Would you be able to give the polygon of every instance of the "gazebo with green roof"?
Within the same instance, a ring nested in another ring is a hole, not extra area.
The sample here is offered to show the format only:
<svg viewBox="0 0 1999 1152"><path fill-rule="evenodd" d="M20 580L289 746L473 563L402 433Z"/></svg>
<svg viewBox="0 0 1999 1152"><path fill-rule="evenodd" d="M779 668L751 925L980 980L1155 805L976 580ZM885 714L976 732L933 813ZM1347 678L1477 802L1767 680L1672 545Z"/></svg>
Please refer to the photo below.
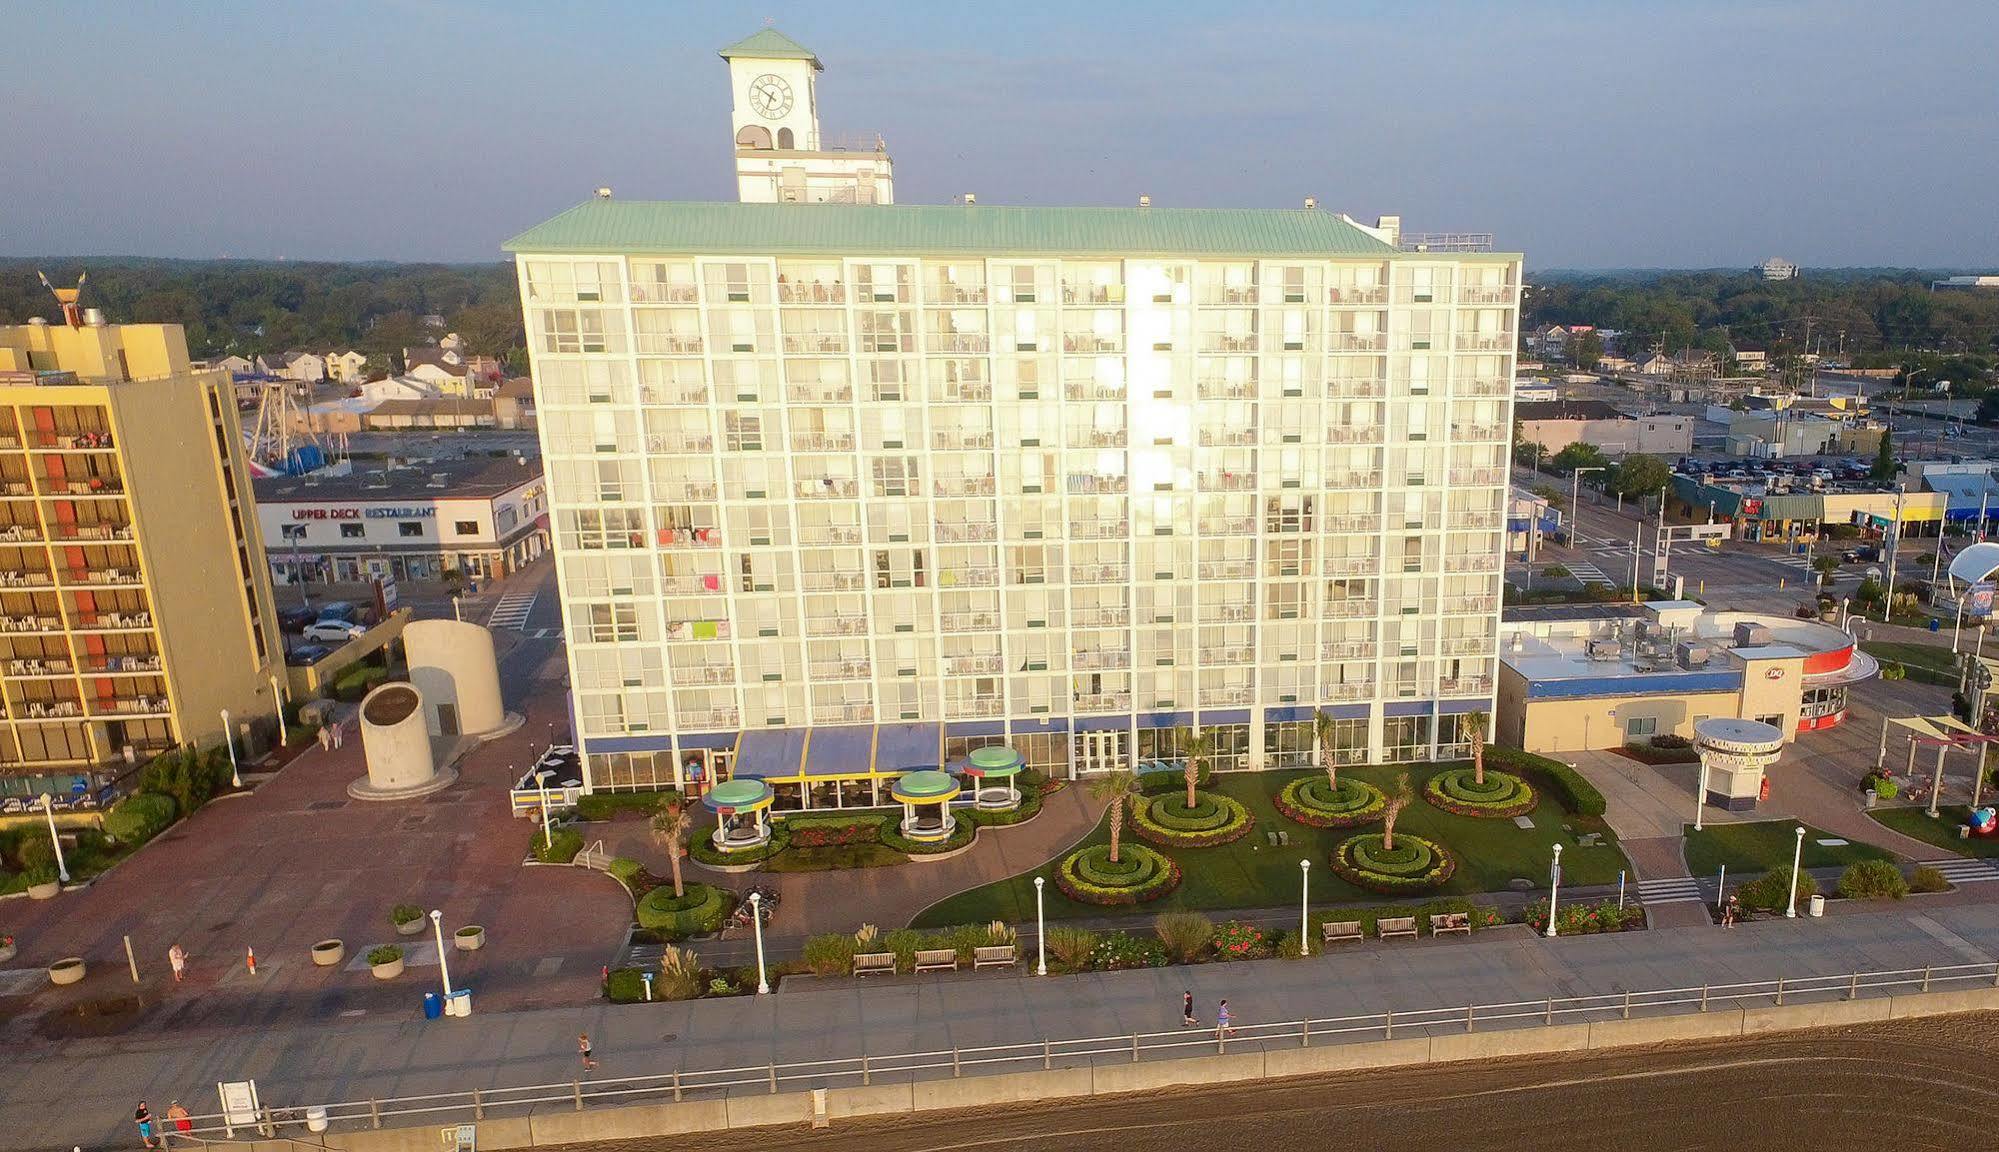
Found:
<svg viewBox="0 0 1999 1152"><path fill-rule="evenodd" d="M955 829L955 819L950 810L950 803L961 794L960 784L949 773L939 770L927 769L904 774L891 788L891 797L904 806L904 815L899 826L902 835L914 841L946 841Z"/></svg>
<svg viewBox="0 0 1999 1152"><path fill-rule="evenodd" d="M702 797L703 803L717 814L718 825L710 841L721 852L743 851L761 846L769 841L771 832L767 814L774 801L774 793L770 786L760 779L740 777L723 782L708 790Z"/></svg>
<svg viewBox="0 0 1999 1152"><path fill-rule="evenodd" d="M971 751L961 769L961 775L973 781L972 801L979 809L1004 811L1017 808L1021 797L1015 782L1024 767L1024 756L1007 746L987 746Z"/></svg>

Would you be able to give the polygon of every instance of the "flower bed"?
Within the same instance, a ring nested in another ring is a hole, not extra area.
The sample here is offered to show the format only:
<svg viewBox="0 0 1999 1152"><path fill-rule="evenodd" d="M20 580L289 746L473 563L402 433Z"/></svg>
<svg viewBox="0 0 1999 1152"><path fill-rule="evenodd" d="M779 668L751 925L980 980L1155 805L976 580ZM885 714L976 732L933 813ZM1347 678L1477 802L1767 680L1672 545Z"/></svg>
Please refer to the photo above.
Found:
<svg viewBox="0 0 1999 1152"><path fill-rule="evenodd" d="M1303 776L1288 783L1273 800L1273 806L1288 819L1309 827L1330 828L1354 826L1379 818L1386 805L1385 795L1374 785L1350 776L1340 779L1337 792L1329 787L1323 776Z"/></svg>
<svg viewBox="0 0 1999 1152"><path fill-rule="evenodd" d="M882 824L879 818L867 818L857 821L809 821L798 818L787 820L790 832L790 846L796 848L845 846L878 842L881 838Z"/></svg>
<svg viewBox="0 0 1999 1152"><path fill-rule="evenodd" d="M1216 793L1196 792L1196 807L1186 809L1184 792L1177 792L1140 799L1133 811L1134 835L1148 843L1164 847L1198 848L1230 843L1248 834L1255 822L1241 802Z"/></svg>
<svg viewBox="0 0 1999 1152"><path fill-rule="evenodd" d="M1163 967L1169 962L1163 944L1153 938L1119 932L1100 938L1088 953L1087 968L1097 971L1111 971Z"/></svg>
<svg viewBox="0 0 1999 1152"><path fill-rule="evenodd" d="M1117 864L1110 862L1108 845L1098 845L1073 852L1061 861L1055 876L1057 888L1071 900L1094 905L1115 905L1134 904L1161 898L1176 889L1181 881L1180 868L1171 858L1142 845L1123 844Z"/></svg>
<svg viewBox="0 0 1999 1152"><path fill-rule="evenodd" d="M1425 784L1424 797L1432 806L1457 815L1480 818L1509 818L1532 811L1539 802L1533 790L1522 778L1503 771L1487 770L1483 785L1475 783L1473 771L1467 767L1438 772Z"/></svg>
<svg viewBox="0 0 1999 1152"><path fill-rule="evenodd" d="M1406 833L1398 833L1393 850L1383 849L1381 833L1367 833L1344 840L1332 854L1331 864L1336 874L1350 883L1377 893L1392 895L1431 890L1445 883L1455 870L1455 860L1443 846L1427 839Z"/></svg>
<svg viewBox="0 0 1999 1152"><path fill-rule="evenodd" d="M1221 961L1251 960L1267 958L1273 954L1274 946L1270 935L1255 926L1236 921L1230 921L1216 928L1211 941L1214 956Z"/></svg>
<svg viewBox="0 0 1999 1152"><path fill-rule="evenodd" d="M1619 909L1615 900L1595 904L1567 903L1558 905L1557 920L1557 935L1592 934L1640 929L1644 926L1644 912L1635 901ZM1545 932L1548 920L1546 900L1541 900L1527 906L1523 913L1523 922L1538 934Z"/></svg>

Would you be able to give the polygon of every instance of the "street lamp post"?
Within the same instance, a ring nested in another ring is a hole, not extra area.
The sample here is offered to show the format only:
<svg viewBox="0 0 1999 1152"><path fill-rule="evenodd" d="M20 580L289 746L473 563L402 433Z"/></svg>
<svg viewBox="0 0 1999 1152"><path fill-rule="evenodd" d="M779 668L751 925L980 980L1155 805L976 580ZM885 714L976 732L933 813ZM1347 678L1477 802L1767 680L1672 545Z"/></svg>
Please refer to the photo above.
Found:
<svg viewBox="0 0 1999 1152"><path fill-rule="evenodd" d="M432 922L438 955L444 999L448 1002L453 995L453 991L449 977L447 959L441 925L442 910L433 909L429 915Z"/></svg>
<svg viewBox="0 0 1999 1152"><path fill-rule="evenodd" d="M1047 975L1045 936L1045 922L1043 900L1044 878L1037 876L1034 880L1034 887L1036 896L1037 938L1038 957L1036 971L1037 976Z"/></svg>
<svg viewBox="0 0 1999 1152"><path fill-rule="evenodd" d="M548 794L545 781L553 774L553 769L542 769L534 773L538 791L541 820L544 832L544 850L552 850L552 835Z"/></svg>
<svg viewBox="0 0 1999 1152"><path fill-rule="evenodd" d="M1549 939L1557 936L1556 917L1558 893L1561 875L1560 868L1561 845L1558 843L1553 846L1553 861L1551 867L1551 885L1547 924L1544 935Z"/></svg>
<svg viewBox="0 0 1999 1152"><path fill-rule="evenodd" d="M758 971L757 993L760 995L769 994L770 990L767 979L760 910L761 896L760 892L752 891L749 896L751 907Z"/></svg>
<svg viewBox="0 0 1999 1152"><path fill-rule="evenodd" d="M288 734L284 711L284 699L277 676L273 675L269 678L273 691L274 701L274 710L281 747L288 747Z"/></svg>
<svg viewBox="0 0 1999 1152"><path fill-rule="evenodd" d="M44 793L41 797L47 820L56 859L59 883L67 883L71 878L67 870L57 827L53 819L53 797L51 793Z"/></svg>
<svg viewBox="0 0 1999 1152"><path fill-rule="evenodd" d="M1708 778L1708 766L1704 755L1700 758L1694 811L1693 830L1698 833L1703 830L1703 820Z"/></svg>
<svg viewBox="0 0 1999 1152"><path fill-rule="evenodd" d="M1575 469L1572 473L1572 496L1570 510L1569 534L1572 547L1581 548L1579 527L1579 487L1581 475L1587 472L1599 472L1606 471L1605 466L1586 466Z"/></svg>
<svg viewBox="0 0 1999 1152"><path fill-rule="evenodd" d="M224 733L232 770L232 787L241 789L242 785L234 742L234 736L229 712L224 708L220 713Z"/></svg>
<svg viewBox="0 0 1999 1152"><path fill-rule="evenodd" d="M1301 956L1309 956L1309 872L1311 864L1310 858L1300 859L1301 877L1301 920L1299 949Z"/></svg>
<svg viewBox="0 0 1999 1152"><path fill-rule="evenodd" d="M1801 825L1796 829L1793 867L1790 879L1789 899L1786 912L1786 918L1796 918L1796 909L1799 867L1801 863L1802 843L1806 833L1805 827Z"/></svg>

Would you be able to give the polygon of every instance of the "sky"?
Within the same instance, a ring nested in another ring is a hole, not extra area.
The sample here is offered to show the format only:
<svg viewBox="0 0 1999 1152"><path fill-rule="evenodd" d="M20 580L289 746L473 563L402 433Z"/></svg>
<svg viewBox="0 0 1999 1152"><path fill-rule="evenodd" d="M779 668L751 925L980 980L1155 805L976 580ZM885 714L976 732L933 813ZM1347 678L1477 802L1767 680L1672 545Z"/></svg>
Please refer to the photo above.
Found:
<svg viewBox="0 0 1999 1152"><path fill-rule="evenodd" d="M1745 0L1232 3L907 0L893 3L384 0L331 3L0 0L11 77L0 111L0 255L118 255L306 259L497 260L503 240L610 185L622 199L733 199L729 87L718 49L771 21L825 62L818 95L826 135L882 135L895 161L898 201L937 204L970 190L985 204L1131 204L1144 192L1159 206L1297 206L1307 194L1365 221L1392 212L1412 231L1488 231L1536 268L1745 267L1777 254L1809 266L1999 267L1999 84L1989 60L1999 36L1999 3Z"/></svg>

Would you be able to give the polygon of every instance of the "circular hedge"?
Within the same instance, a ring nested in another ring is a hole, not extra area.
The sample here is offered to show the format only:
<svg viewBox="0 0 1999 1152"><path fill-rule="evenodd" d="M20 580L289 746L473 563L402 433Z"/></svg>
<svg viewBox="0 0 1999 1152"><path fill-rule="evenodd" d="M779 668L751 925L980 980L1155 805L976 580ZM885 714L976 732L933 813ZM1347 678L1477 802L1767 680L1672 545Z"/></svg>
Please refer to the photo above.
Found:
<svg viewBox="0 0 1999 1152"><path fill-rule="evenodd" d="M1503 771L1487 770L1483 784L1475 782L1473 769L1457 768L1436 773L1425 785L1424 796L1430 804L1444 811L1459 815L1482 818L1509 818L1532 811L1539 801L1532 788L1520 777Z"/></svg>
<svg viewBox="0 0 1999 1152"><path fill-rule="evenodd" d="M1276 809L1287 818L1310 827L1329 828L1353 826L1379 818L1386 806L1386 799L1381 790L1373 785L1350 776L1341 778L1335 791L1320 774L1297 778L1285 785L1273 802Z"/></svg>
<svg viewBox="0 0 1999 1152"><path fill-rule="evenodd" d="M1377 893L1393 895L1426 891L1440 886L1447 881L1455 870L1455 859L1440 843L1406 833L1397 833L1393 850L1384 848L1381 833L1360 834L1343 841L1332 854L1331 865L1337 875L1355 885Z"/></svg>
<svg viewBox="0 0 1999 1152"><path fill-rule="evenodd" d="M1119 862L1111 863L1109 845L1098 845L1074 851L1062 860L1056 872L1056 887L1066 896L1079 902L1097 905L1135 904L1161 898L1176 889L1181 881L1181 870L1172 859L1143 845L1126 843L1121 845Z"/></svg>
<svg viewBox="0 0 1999 1152"><path fill-rule="evenodd" d="M718 932L731 908L732 898L729 893L709 885L697 883L684 883L684 895L676 898L670 882L647 893L638 903L636 915L641 927L675 939Z"/></svg>
<svg viewBox="0 0 1999 1152"><path fill-rule="evenodd" d="M1247 835L1253 826L1253 817L1241 803L1229 797L1215 793L1197 792L1195 808L1186 808L1184 792L1139 798L1133 813L1134 834L1140 839L1157 846L1192 848L1226 844Z"/></svg>

